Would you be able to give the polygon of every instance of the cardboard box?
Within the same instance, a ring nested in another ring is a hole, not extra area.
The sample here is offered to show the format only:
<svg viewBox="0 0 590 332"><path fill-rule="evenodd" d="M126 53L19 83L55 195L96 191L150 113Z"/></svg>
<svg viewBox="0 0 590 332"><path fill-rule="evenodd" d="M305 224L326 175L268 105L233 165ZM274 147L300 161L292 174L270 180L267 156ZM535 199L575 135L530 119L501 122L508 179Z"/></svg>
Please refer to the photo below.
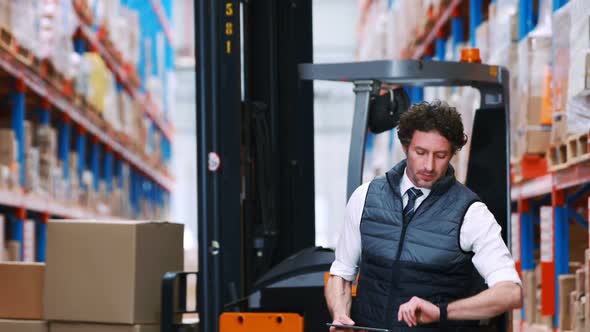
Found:
<svg viewBox="0 0 590 332"><path fill-rule="evenodd" d="M0 264L0 317L10 319L28 319L39 320L43 318L43 287L45 267L44 263L28 263L4 262Z"/></svg>
<svg viewBox="0 0 590 332"><path fill-rule="evenodd" d="M0 332L48 332L48 326L47 322L39 320L8 320L0 319Z"/></svg>
<svg viewBox="0 0 590 332"><path fill-rule="evenodd" d="M572 320L571 318L572 316L570 312L570 295L575 289L575 276L571 274L567 274L565 275L561 275L558 277L559 297L559 309L560 307L558 323L559 322L558 328L562 330L571 330L572 325L571 324Z"/></svg>
<svg viewBox="0 0 590 332"><path fill-rule="evenodd" d="M48 224L46 258L47 263L45 295L44 300L45 318L49 320L123 324L155 324L159 322L160 312L161 279L166 271L183 271L183 224L125 221L110 222L104 221L52 221Z"/></svg>
<svg viewBox="0 0 590 332"><path fill-rule="evenodd" d="M546 152L550 142L551 132L550 128L531 128L527 129L518 130L513 138L516 142L515 143L515 156L521 156L524 154L543 154Z"/></svg>
<svg viewBox="0 0 590 332"><path fill-rule="evenodd" d="M2 261L6 259L4 258L6 245L5 240L5 234L6 226L5 219L4 215L0 214L0 261Z"/></svg>
<svg viewBox="0 0 590 332"><path fill-rule="evenodd" d="M589 305L590 297L590 262L589 264L590 256L590 249L585 249L585 262L584 267L586 271L585 276L585 288L586 292L585 293L583 306L585 322L586 330L590 332L590 303ZM590 204L590 198L589 200L589 206Z"/></svg>
<svg viewBox="0 0 590 332"><path fill-rule="evenodd" d="M534 323L536 319L536 297L537 289L534 271L522 271L523 278L524 282L524 298L525 318L526 322L530 324Z"/></svg>
<svg viewBox="0 0 590 332"><path fill-rule="evenodd" d="M574 290L574 291L570 293L570 301L569 305L570 311L570 319L571 319L569 328L567 329L574 331L576 328L576 324L577 326L576 320L578 319L578 315L577 310L576 312L577 307L576 303L578 302L578 298L580 297L577 291Z"/></svg>
<svg viewBox="0 0 590 332"><path fill-rule="evenodd" d="M50 332L160 332L160 325L125 325L103 324L91 324L69 323L50 323Z"/></svg>
<svg viewBox="0 0 590 332"><path fill-rule="evenodd" d="M585 289L585 276L586 272L584 268L580 269L579 268L576 272L576 290L580 295L580 296L584 294L586 290Z"/></svg>
<svg viewBox="0 0 590 332"><path fill-rule="evenodd" d="M6 129L2 128L4 129L0 129L0 164L11 167L16 161L17 159L17 143L15 138L14 131L10 129Z"/></svg>
<svg viewBox="0 0 590 332"><path fill-rule="evenodd" d="M8 258L8 260L13 261L21 261L22 259L21 250L21 246L20 242L12 240L7 241L6 249Z"/></svg>
<svg viewBox="0 0 590 332"><path fill-rule="evenodd" d="M572 329L576 332L584 332L585 330L585 319L584 315L585 297L580 297L574 302L573 309L573 314L574 312L573 318Z"/></svg>

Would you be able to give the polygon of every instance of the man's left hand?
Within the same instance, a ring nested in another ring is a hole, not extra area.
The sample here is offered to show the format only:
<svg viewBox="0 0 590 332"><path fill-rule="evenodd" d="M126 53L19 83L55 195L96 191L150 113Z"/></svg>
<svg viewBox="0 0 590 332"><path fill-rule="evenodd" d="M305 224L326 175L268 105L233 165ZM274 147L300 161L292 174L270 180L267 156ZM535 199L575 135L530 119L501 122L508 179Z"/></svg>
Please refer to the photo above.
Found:
<svg viewBox="0 0 590 332"><path fill-rule="evenodd" d="M401 305L398 312L398 321L404 321L409 327L415 326L418 324L426 324L434 322L439 320L440 316L440 312L439 307L429 302L418 297L412 297L411 300Z"/></svg>

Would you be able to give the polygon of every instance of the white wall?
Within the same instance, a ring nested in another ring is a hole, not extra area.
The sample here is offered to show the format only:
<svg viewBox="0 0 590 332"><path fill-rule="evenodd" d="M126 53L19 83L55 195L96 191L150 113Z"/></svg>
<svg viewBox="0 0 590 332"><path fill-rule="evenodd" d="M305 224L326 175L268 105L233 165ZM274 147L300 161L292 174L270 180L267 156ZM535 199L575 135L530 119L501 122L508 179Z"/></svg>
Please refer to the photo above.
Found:
<svg viewBox="0 0 590 332"><path fill-rule="evenodd" d="M328 82L315 81L314 86L314 125L315 171L316 245L328 247L334 247L338 238L344 217L346 201L346 181L348 157L354 102L353 85L348 83ZM331 62L345 62L354 61L354 55L356 47L356 40L357 0L315 0L313 4L313 31L314 63Z"/></svg>

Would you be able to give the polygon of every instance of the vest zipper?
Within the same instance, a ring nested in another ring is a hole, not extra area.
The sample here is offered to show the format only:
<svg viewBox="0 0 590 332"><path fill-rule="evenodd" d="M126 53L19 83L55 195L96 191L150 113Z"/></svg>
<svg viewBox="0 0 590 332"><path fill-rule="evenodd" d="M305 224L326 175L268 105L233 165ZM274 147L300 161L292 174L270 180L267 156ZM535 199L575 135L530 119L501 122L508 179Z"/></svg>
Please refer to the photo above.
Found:
<svg viewBox="0 0 590 332"><path fill-rule="evenodd" d="M398 250L396 256L395 263L399 262L405 240L406 231L409 224L422 206L424 206L424 204L427 200L431 198L432 194L432 192L425 200L415 209L414 213L411 218L407 222L403 220L403 211L402 214L402 232L400 238L400 240L398 246Z"/></svg>

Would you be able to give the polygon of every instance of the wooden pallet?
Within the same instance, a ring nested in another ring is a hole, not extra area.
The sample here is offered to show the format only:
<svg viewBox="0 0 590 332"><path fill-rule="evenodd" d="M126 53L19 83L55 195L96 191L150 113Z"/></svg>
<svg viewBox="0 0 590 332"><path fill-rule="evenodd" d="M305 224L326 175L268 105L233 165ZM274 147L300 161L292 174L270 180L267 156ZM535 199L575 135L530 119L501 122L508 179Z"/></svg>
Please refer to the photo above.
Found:
<svg viewBox="0 0 590 332"><path fill-rule="evenodd" d="M4 27L0 27L0 47L6 51L12 54L17 60L26 65L32 67L34 58L32 51L28 49L19 44L12 33L8 28Z"/></svg>
<svg viewBox="0 0 590 332"><path fill-rule="evenodd" d="M86 108L85 116L90 120L90 122L102 130L106 129L105 128L105 121L103 120L101 115L99 111L95 109L94 105L88 104Z"/></svg>
<svg viewBox="0 0 590 332"><path fill-rule="evenodd" d="M92 26L94 21L93 13L92 12L88 5L87 1L83 0L74 0L73 2L73 6L81 21L90 26Z"/></svg>
<svg viewBox="0 0 590 332"><path fill-rule="evenodd" d="M551 145L547 151L546 156L549 171L552 172L558 171L564 169L568 167L567 143L561 143L559 144Z"/></svg>
<svg viewBox="0 0 590 332"><path fill-rule="evenodd" d="M590 134L584 133L585 134L572 135L568 137L567 148L567 159L570 164L575 164L590 160L590 153L589 138Z"/></svg>
<svg viewBox="0 0 590 332"><path fill-rule="evenodd" d="M52 62L47 59L42 59L39 64L38 67L39 74L41 78L45 80L47 82L53 85L52 81L53 82L58 73L54 66Z"/></svg>
<svg viewBox="0 0 590 332"><path fill-rule="evenodd" d="M33 56L34 58L32 51L27 48L24 47L16 42L14 42L14 47L13 54L17 60L26 65L30 67L32 67L33 61Z"/></svg>
<svg viewBox="0 0 590 332"><path fill-rule="evenodd" d="M84 101L84 97L76 91L74 90L72 97L73 103L76 107L81 108L85 106Z"/></svg>
<svg viewBox="0 0 590 332"><path fill-rule="evenodd" d="M11 48L13 44L13 36L11 32L6 28L0 26L0 47L7 51L11 52Z"/></svg>

